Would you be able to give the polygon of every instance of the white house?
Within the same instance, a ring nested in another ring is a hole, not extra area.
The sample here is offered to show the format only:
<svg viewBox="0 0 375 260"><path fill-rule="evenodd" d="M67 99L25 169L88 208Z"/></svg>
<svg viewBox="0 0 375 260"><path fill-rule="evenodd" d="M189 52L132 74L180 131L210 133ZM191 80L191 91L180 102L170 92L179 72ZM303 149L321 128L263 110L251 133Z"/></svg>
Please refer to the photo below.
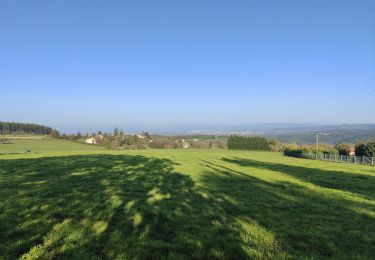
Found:
<svg viewBox="0 0 375 260"><path fill-rule="evenodd" d="M182 139L179 139L174 142L178 143L177 142L181 144L182 148L186 149L190 147L190 145L186 140Z"/></svg>
<svg viewBox="0 0 375 260"><path fill-rule="evenodd" d="M97 144L97 142L95 138L93 137L86 139L85 143L86 142L88 144Z"/></svg>
<svg viewBox="0 0 375 260"><path fill-rule="evenodd" d="M182 148L186 149L190 147L190 144L186 141L183 139L182 140Z"/></svg>
<svg viewBox="0 0 375 260"><path fill-rule="evenodd" d="M137 136L137 138L141 139L145 139L145 136L139 134L135 135Z"/></svg>

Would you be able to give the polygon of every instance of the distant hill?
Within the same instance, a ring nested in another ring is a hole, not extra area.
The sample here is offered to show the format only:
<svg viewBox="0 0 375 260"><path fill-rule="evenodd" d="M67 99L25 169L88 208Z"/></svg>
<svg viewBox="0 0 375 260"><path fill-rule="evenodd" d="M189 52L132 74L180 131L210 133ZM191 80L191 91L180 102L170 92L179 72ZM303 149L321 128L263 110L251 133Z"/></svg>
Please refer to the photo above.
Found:
<svg viewBox="0 0 375 260"><path fill-rule="evenodd" d="M316 135L319 134L319 141L322 142L331 144L344 143L356 143L360 141L367 141L375 138L375 124L358 124L336 125L308 125L286 124L264 124L262 125L253 125L232 127L218 128L218 130L214 131L210 129L203 129L198 131L190 132L191 135L199 133L207 135L214 135L223 137L227 137L232 134L238 135L251 136L259 135L277 139L286 143L309 144L316 142Z"/></svg>
<svg viewBox="0 0 375 260"><path fill-rule="evenodd" d="M334 144L341 143L356 143L361 141L365 141L375 139L375 127L370 129L349 129L345 130L343 129L331 130L311 131L304 131L298 132L277 134L273 134L267 135L268 137L275 138L283 142L287 143L308 144L315 143L317 133L319 136L319 142L324 143Z"/></svg>
<svg viewBox="0 0 375 260"><path fill-rule="evenodd" d="M271 138L274 138L286 143L309 144L316 142L316 135L319 134L319 141L323 143L335 144L340 143L356 143L360 141L365 141L375 139L375 124L358 124L318 126L298 125L277 124L273 125L261 125L243 126L228 128L223 128L217 131L203 130L199 132L207 135L214 134L219 136L226 137L231 134L249 136L253 136L257 135L264 136Z"/></svg>

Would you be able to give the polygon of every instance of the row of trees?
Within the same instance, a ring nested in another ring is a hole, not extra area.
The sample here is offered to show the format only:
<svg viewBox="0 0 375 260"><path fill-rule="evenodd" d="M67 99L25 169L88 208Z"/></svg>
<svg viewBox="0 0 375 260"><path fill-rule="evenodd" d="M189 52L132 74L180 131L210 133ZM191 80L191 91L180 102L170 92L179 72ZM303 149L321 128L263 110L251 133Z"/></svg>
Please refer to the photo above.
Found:
<svg viewBox="0 0 375 260"><path fill-rule="evenodd" d="M242 136L232 135L228 138L227 143L227 147L228 149L237 150L249 150L266 151L270 151L271 147L270 143L267 138L263 137L256 136L254 137L248 137Z"/></svg>
<svg viewBox="0 0 375 260"><path fill-rule="evenodd" d="M354 152L356 156L375 157L375 138L374 140L367 142L363 142L357 143L354 147ZM340 155L350 155L350 154L353 150L353 146L349 144L339 144L335 146L335 147Z"/></svg>
<svg viewBox="0 0 375 260"><path fill-rule="evenodd" d="M18 134L39 135L59 135L58 131L50 127L49 127L42 125L26 123L6 122L0 122L0 134Z"/></svg>
<svg viewBox="0 0 375 260"><path fill-rule="evenodd" d="M307 145L301 146L291 146L284 148L284 155L295 157L302 157L302 155L307 153L324 154L342 155L349 156L354 156L375 157L375 140L372 141L356 143L356 145L346 144L338 144L331 148L329 145L324 144L320 146L318 150L312 147Z"/></svg>
<svg viewBox="0 0 375 260"><path fill-rule="evenodd" d="M158 149L177 149L189 147L195 149L225 149L226 147L225 140L216 139L215 135L209 136L204 135L184 136L170 136L156 135L152 136L147 132L144 131L136 135L125 134L122 129L115 128L112 132L106 133L108 132L99 131L96 133L82 135L80 132L68 135L64 134L60 136L60 138L74 141L84 142L88 137L94 137L98 145L104 146L110 149L143 149L147 148Z"/></svg>
<svg viewBox="0 0 375 260"><path fill-rule="evenodd" d="M184 140L186 139L175 137L157 137L152 140L148 145L150 148L159 149L177 149L186 147L186 144L188 144L189 148L196 149L225 149L226 145L224 141L220 140L204 139L195 139L197 138L192 139Z"/></svg>

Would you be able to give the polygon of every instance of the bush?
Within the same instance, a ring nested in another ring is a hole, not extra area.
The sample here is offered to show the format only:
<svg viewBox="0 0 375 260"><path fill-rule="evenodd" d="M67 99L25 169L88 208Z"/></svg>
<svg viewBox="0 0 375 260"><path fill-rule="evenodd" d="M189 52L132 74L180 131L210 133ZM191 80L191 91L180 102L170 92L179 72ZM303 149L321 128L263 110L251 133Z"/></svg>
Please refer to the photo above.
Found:
<svg viewBox="0 0 375 260"><path fill-rule="evenodd" d="M174 148L175 142L166 138L162 138L158 139L154 139L152 142L149 143L149 147L155 149L170 149Z"/></svg>
<svg viewBox="0 0 375 260"><path fill-rule="evenodd" d="M339 154L338 150L334 148L329 148L331 149L325 149L323 152L323 154L327 154L338 155Z"/></svg>
<svg viewBox="0 0 375 260"><path fill-rule="evenodd" d="M181 141L175 140L171 138L160 138L152 140L152 142L149 142L148 146L151 148L156 149L177 149L182 148L182 146Z"/></svg>
<svg viewBox="0 0 375 260"><path fill-rule="evenodd" d="M249 150L266 151L270 151L271 149L269 142L265 137L248 137L232 135L228 138L227 143L227 148L233 150Z"/></svg>
<svg viewBox="0 0 375 260"><path fill-rule="evenodd" d="M285 156L301 158L303 155L303 154L311 152L312 151L310 151L306 148L286 148L283 153L284 153Z"/></svg>
<svg viewBox="0 0 375 260"><path fill-rule="evenodd" d="M358 143L357 145L356 143L355 150L355 155L358 156L365 156L366 152L366 144L364 143Z"/></svg>
<svg viewBox="0 0 375 260"><path fill-rule="evenodd" d="M339 155L349 155L350 153L351 146L348 144L338 144L334 147L338 150Z"/></svg>

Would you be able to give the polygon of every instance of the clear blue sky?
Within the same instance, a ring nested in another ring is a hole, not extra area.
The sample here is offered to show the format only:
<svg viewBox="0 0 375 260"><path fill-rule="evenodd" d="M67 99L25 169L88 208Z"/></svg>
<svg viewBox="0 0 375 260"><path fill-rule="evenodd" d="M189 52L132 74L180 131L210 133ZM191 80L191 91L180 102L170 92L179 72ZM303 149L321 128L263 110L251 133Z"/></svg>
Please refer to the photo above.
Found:
<svg viewBox="0 0 375 260"><path fill-rule="evenodd" d="M200 0L172 1L14 1L0 0L0 121L22 121L40 123L64 129L99 127L123 127L229 125L255 123L307 123L318 124L375 122L375 42L375 1L352 0L241 1Z"/></svg>

